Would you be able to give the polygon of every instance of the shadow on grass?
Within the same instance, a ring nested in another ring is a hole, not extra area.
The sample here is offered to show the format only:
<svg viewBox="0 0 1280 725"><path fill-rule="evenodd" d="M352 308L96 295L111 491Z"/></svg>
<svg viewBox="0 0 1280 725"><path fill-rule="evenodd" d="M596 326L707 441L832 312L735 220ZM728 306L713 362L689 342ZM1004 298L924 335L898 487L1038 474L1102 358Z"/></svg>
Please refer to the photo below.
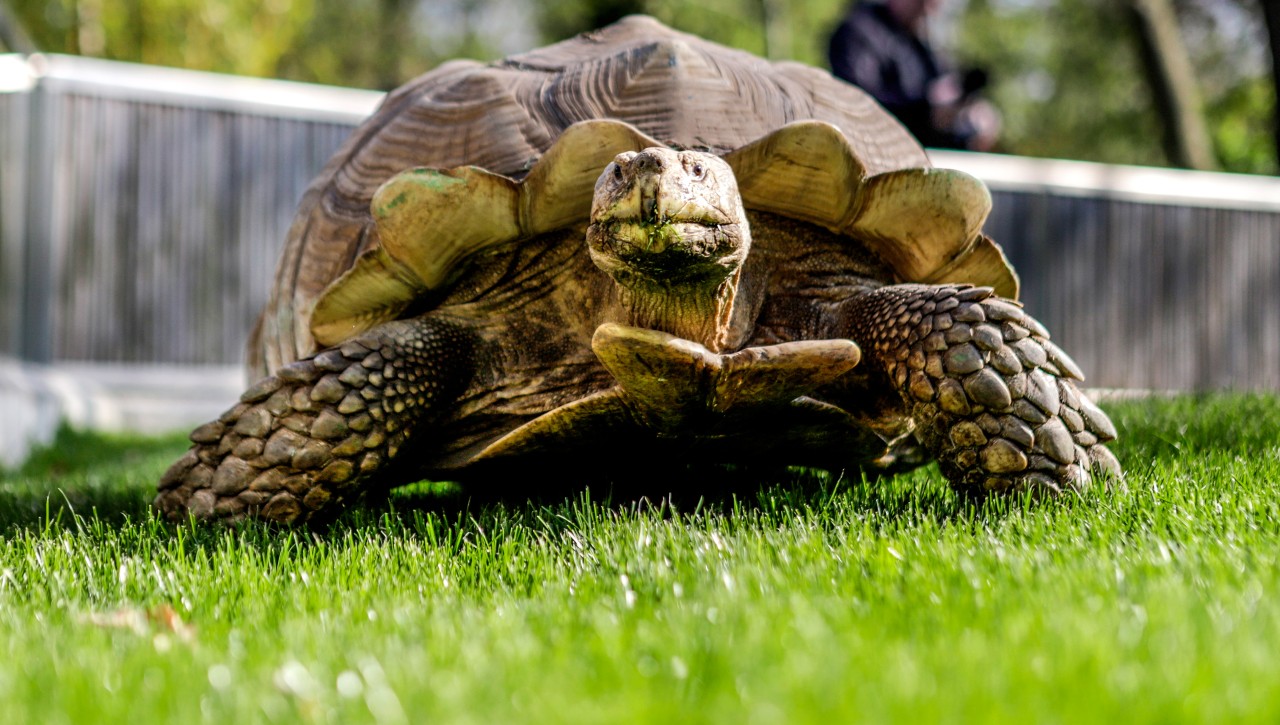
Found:
<svg viewBox="0 0 1280 725"><path fill-rule="evenodd" d="M49 445L35 448L22 467L11 471L0 470L0 482L14 479L43 477L54 479L109 469L133 467L156 455L172 455L176 458L189 445L184 434L178 433L166 436L145 436L133 434L113 434L77 430L63 424L57 432L54 441Z"/></svg>
<svg viewBox="0 0 1280 725"><path fill-rule="evenodd" d="M417 532L422 521L450 521L461 530L489 526L496 520L524 523L558 521L587 505L598 515L659 511L664 516L733 516L749 512L781 517L795 511L821 508L838 499L884 517L925 515L944 520L956 515L962 505L945 487L934 468L893 478L863 479L860 474L834 475L805 468L773 468L666 471L662 475L590 484L568 475L552 480L511 476L490 484L419 483L379 495L368 496L327 523L307 530L323 539L348 532L394 531ZM21 530L78 528L87 522L111 528L150 521L155 515L150 506L155 484L167 466L184 452L187 443L181 434L161 437L121 436L62 428L51 445L35 451L19 470L0 471L0 534ZM248 537L268 541L280 528L251 522L239 527L262 532ZM222 526L195 526L196 539L221 536Z"/></svg>
<svg viewBox="0 0 1280 725"><path fill-rule="evenodd" d="M836 506L862 514L869 521L932 519L941 523L987 508L989 504L967 500L951 492L933 465L897 476L865 478L861 472L835 473L805 468L688 470L662 476L659 480L628 480L589 484L569 479L542 485L536 490L491 486L421 483L399 489L380 500L347 511L332 524L341 529L384 527L418 530L427 521L444 519L477 528L489 528L497 520L553 531L574 527L584 518L644 514L689 520L707 517L779 524L807 511L821 514ZM814 520L835 521L845 517L817 516Z"/></svg>
<svg viewBox="0 0 1280 725"><path fill-rule="evenodd" d="M1045 505L1067 507L1075 503L1033 501L1021 496L977 498L958 496L947 487L934 465L894 476L864 478L858 470L841 475L796 468L687 472L678 476L591 486L569 479L554 483L508 480L502 487L417 485L392 493L390 509L396 517L405 518L420 513L459 515L499 506L539 511L583 499L585 490L596 505L617 511L644 506L680 513L754 511L774 512L820 507L837 498L853 509L886 521L903 518L930 519L940 523L999 519L1011 512ZM1126 470L1138 476L1159 462L1208 451L1223 451L1245 455L1280 447L1280 397L1272 394L1212 393L1111 402L1103 406L1115 421L1120 439L1110 445ZM373 502L366 510L387 511L387 506Z"/></svg>
<svg viewBox="0 0 1280 725"><path fill-rule="evenodd" d="M0 532L42 525L51 520L70 522L76 515L93 516L109 524L146 520L149 510L150 494L160 474L188 445L183 435L155 436L123 435L80 431L64 426L59 429L52 444L35 449L25 463L17 469L0 469Z"/></svg>
<svg viewBox="0 0 1280 725"><path fill-rule="evenodd" d="M842 475L792 468L687 472L655 478L589 485L568 475L554 481L510 476L497 485L418 484L364 500L340 514L332 524L310 530L322 539L340 532L390 530L414 532L423 520L447 521L467 531L492 521L541 522L570 519L570 514L614 515L632 511L659 511L664 516L753 516L779 520L796 512L841 505L872 523L928 519L940 523L979 523L1034 504L1005 498L975 500L956 496L943 483L934 466L891 477L864 479L859 472ZM70 525L79 516L110 526L153 519L150 503L159 475L187 446L182 436L148 437L107 435L62 429L52 446L36 451L22 469L0 472L0 531ZM1243 454L1276 448L1280 425L1280 398L1273 395L1218 394L1118 402L1106 406L1122 436L1112 447L1128 471L1139 475L1160 461L1217 449ZM278 529L260 524L249 524L269 540ZM215 537L221 527L202 527Z"/></svg>

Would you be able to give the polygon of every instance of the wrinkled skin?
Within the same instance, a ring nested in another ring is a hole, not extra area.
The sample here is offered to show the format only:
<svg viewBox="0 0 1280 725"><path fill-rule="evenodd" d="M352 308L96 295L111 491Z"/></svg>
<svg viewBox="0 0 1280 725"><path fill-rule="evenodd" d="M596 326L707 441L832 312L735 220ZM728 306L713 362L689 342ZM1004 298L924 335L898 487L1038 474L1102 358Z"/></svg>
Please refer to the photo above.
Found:
<svg viewBox="0 0 1280 725"><path fill-rule="evenodd" d="M919 442L956 488L968 492L1035 490L1051 494L1086 486L1091 474L1119 475L1119 466L1103 444L1116 434L1109 420L1078 391L1079 371L1035 320L988 289L953 285L883 284L892 275L861 246L810 224L744 211L730 168L714 155L658 148L621 154L599 176L589 224L483 252L440 304L424 314L379 326L257 382L226 415L193 431L193 448L163 475L155 505L172 518L262 518L283 522L322 519L359 494L429 477L477 482L544 468L589 479L698 464L796 464L835 469L890 464Z"/></svg>

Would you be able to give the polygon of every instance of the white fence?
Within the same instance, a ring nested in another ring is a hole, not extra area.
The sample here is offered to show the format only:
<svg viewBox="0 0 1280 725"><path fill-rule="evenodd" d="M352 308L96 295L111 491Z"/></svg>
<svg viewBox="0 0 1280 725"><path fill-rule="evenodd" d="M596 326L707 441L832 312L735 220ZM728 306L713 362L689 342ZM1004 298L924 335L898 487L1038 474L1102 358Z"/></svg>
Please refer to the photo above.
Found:
<svg viewBox="0 0 1280 725"><path fill-rule="evenodd" d="M64 360L170 364L234 363L240 359L243 338L264 300L281 242L302 191L355 125L373 110L382 94L57 56L25 58L8 55L0 65L0 87L16 89L0 95L0 310L0 353L39 363Z"/></svg>

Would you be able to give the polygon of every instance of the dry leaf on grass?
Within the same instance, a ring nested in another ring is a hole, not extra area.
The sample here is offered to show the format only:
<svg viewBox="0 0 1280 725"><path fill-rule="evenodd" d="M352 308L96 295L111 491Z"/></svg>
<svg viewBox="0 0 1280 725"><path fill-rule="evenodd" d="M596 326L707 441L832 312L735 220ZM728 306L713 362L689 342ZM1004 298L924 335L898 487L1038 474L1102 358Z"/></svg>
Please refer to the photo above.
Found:
<svg viewBox="0 0 1280 725"><path fill-rule="evenodd" d="M192 642L195 636L195 627L184 622L175 610L167 603L147 609L127 607L108 612L93 612L83 616L84 621L99 627L128 629L139 635L147 635L156 629L156 644L158 649L168 649L168 634L172 633L179 641Z"/></svg>

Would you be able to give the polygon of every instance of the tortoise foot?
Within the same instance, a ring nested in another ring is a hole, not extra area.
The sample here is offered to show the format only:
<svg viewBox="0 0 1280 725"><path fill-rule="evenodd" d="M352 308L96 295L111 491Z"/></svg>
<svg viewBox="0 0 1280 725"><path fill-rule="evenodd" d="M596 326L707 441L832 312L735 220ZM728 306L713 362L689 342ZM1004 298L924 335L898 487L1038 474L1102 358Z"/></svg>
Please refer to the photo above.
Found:
<svg viewBox="0 0 1280 725"><path fill-rule="evenodd" d="M857 365L861 355L857 345L847 339L809 340L748 348L729 354L714 353L701 344L657 330L605 323L596 330L592 343L596 355L618 385L556 408L504 435L477 455L476 460L507 458L530 454L549 455L556 451L604 450L611 442L622 445L615 456L625 459L637 440L678 437L690 442L701 439L703 456L716 448L708 439L732 440L757 452L763 448L812 445L819 441L833 440L857 450L874 447L858 422L842 409L810 399L807 394L835 380ZM758 436L766 440L741 443Z"/></svg>
<svg viewBox="0 0 1280 725"><path fill-rule="evenodd" d="M360 492L371 477L386 478L388 468L406 442L425 405L448 390L439 379L424 380L426 351L446 341L416 321L383 325L342 345L285 367L252 385L241 397L240 402L216 420L196 428L190 436L194 446L162 476L154 506L169 519L218 519L230 522L250 516L287 524L320 518Z"/></svg>
<svg viewBox="0 0 1280 725"><path fill-rule="evenodd" d="M723 413L743 408L785 405L839 378L859 363L861 352L850 340L806 340L749 348L727 354L714 353L701 344L660 331L607 323L596 329L592 343L594 352L642 414L656 428L679 429L690 417L710 412Z"/></svg>
<svg viewBox="0 0 1280 725"><path fill-rule="evenodd" d="M958 491L977 493L1030 490L1051 494L1084 489L1092 479L1120 482L1122 473L1118 462L1104 444L1117 436L1113 423L1076 386L1083 376L1076 364L1049 339L1048 332L1015 302L996 297L989 288L958 286L894 285L870 293L862 306L866 355L880 361L908 407L922 441L937 457L943 472Z"/></svg>

